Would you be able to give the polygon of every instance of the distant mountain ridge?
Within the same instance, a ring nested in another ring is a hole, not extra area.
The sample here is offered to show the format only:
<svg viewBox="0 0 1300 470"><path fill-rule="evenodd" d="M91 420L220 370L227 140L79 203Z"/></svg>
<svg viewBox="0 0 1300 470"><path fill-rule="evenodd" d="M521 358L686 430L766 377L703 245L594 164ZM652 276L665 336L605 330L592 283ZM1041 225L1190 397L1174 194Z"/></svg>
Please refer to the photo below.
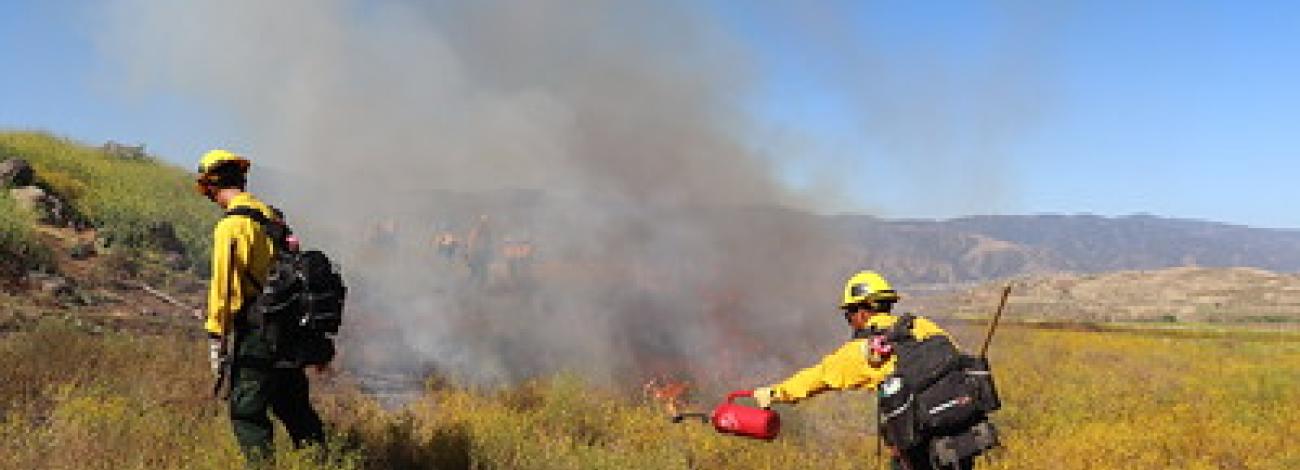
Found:
<svg viewBox="0 0 1300 470"><path fill-rule="evenodd" d="M895 274L903 282L932 283L963 282L1054 272L1096 272L1151 269L1184 266L1219 267L1252 267L1282 272L1300 271L1300 230L1254 228L1215 222L1142 215L1107 217L1092 215L1000 215L964 217L946 220L893 220L864 216L831 216L832 224L860 254L866 264Z"/></svg>

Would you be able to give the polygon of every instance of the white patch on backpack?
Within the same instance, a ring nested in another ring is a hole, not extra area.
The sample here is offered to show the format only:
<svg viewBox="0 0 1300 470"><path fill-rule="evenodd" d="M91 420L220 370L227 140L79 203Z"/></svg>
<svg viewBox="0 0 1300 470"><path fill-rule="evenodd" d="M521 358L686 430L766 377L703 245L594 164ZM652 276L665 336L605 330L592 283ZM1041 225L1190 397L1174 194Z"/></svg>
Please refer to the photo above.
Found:
<svg viewBox="0 0 1300 470"><path fill-rule="evenodd" d="M891 396L899 392L902 386L902 380L898 377L891 377L883 383L881 388L882 396Z"/></svg>

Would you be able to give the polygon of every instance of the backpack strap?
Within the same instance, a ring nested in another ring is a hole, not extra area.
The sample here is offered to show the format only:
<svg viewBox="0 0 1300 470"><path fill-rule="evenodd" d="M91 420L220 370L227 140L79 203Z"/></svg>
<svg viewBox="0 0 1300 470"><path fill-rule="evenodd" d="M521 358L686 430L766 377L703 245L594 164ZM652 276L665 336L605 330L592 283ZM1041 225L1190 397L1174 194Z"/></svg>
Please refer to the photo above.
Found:
<svg viewBox="0 0 1300 470"><path fill-rule="evenodd" d="M263 229L272 240L273 245L277 252L283 253L287 252L285 236L289 229L281 222L268 218L264 213L255 208L247 206L237 206L225 212L225 217L234 217L241 216L251 219L263 227Z"/></svg>
<svg viewBox="0 0 1300 470"><path fill-rule="evenodd" d="M902 341L915 340L912 330L916 317L910 313L905 313L884 333L892 344Z"/></svg>
<svg viewBox="0 0 1300 470"><path fill-rule="evenodd" d="M287 253L286 244L283 235L287 229L282 224L267 217L264 213L257 209L249 206L237 206L225 212L224 217L245 217L250 219L262 226L265 233L270 238L277 253ZM246 277L253 285L256 291L260 292L264 286L245 270ZM232 266L234 262L232 259Z"/></svg>
<svg viewBox="0 0 1300 470"><path fill-rule="evenodd" d="M248 206L237 206L226 211L224 217L233 217L240 216L249 218L253 220L264 227L264 228L275 224L271 219L267 217L263 212L255 208Z"/></svg>

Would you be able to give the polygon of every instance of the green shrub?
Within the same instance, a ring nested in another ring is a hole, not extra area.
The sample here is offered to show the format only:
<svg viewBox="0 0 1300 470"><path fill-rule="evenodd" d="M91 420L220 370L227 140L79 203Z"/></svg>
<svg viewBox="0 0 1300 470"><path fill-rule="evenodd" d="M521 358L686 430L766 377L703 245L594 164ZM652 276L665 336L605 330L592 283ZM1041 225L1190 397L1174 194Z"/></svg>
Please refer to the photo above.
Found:
<svg viewBox="0 0 1300 470"><path fill-rule="evenodd" d="M6 191L0 195L0 278L13 279L31 269L51 266L52 255L47 247L39 241L33 228L34 218L30 212L20 209Z"/></svg>
<svg viewBox="0 0 1300 470"><path fill-rule="evenodd" d="M66 172L34 165L34 170L37 175L38 182L43 186L75 206L88 191L88 186L78 178Z"/></svg>

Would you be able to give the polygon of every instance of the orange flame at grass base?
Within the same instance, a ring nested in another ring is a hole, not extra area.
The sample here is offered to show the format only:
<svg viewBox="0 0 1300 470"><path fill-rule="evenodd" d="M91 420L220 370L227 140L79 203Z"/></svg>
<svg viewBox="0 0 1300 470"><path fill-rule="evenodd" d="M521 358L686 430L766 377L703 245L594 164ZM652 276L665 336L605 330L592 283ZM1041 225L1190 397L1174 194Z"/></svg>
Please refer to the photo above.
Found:
<svg viewBox="0 0 1300 470"><path fill-rule="evenodd" d="M686 397L691 388L690 382L673 380L660 377L652 378L643 385L643 392L647 398L661 405L673 419L677 419L683 415L683 406L687 404Z"/></svg>

